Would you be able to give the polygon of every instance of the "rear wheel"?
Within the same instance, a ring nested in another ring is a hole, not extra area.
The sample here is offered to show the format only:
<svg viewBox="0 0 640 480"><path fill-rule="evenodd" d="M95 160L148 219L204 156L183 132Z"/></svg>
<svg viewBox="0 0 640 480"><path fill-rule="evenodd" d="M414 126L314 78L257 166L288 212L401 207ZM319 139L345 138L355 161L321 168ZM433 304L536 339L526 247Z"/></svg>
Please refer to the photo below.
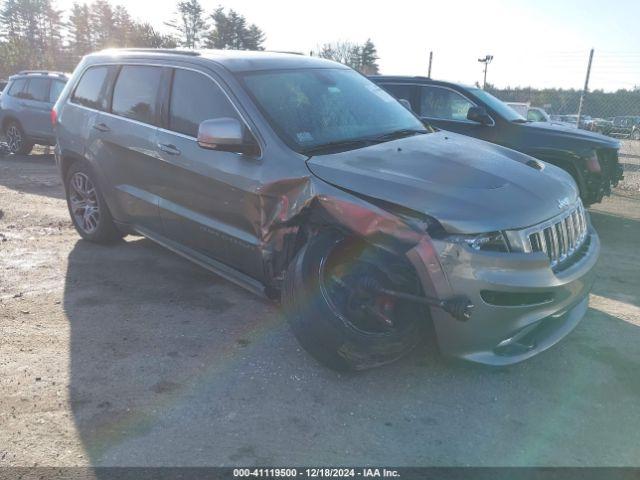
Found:
<svg viewBox="0 0 640 480"><path fill-rule="evenodd" d="M631 135L632 139L637 141L640 140L640 129L637 129L633 131Z"/></svg>
<svg viewBox="0 0 640 480"><path fill-rule="evenodd" d="M357 239L346 237L336 231L326 231L312 237L292 262L288 270L283 291L283 303L289 323L296 337L305 350L326 366L338 370L364 369L391 362L408 352L423 340L428 322L428 312L418 304L399 299L382 290L392 290L415 294L421 293L419 283L412 267L408 262L373 247Z"/></svg>
<svg viewBox="0 0 640 480"><path fill-rule="evenodd" d="M75 228L82 238L97 243L111 243L123 237L123 233L119 231L114 223L110 213L92 170L85 162L76 162L69 169L66 176L66 193L69 212Z"/></svg>
<svg viewBox="0 0 640 480"><path fill-rule="evenodd" d="M10 121L5 125L4 132L5 139L11 153L18 154L29 154L33 148L34 143L28 139L20 125L14 121Z"/></svg>

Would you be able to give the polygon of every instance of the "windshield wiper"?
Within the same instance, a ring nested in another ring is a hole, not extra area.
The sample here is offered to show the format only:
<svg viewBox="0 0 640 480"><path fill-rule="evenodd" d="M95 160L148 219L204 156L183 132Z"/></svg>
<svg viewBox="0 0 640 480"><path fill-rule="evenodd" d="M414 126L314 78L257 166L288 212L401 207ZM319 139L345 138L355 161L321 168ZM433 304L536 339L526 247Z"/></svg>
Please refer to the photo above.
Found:
<svg viewBox="0 0 640 480"><path fill-rule="evenodd" d="M429 133L427 129L401 129L390 132L380 135L372 138L373 141L380 142L388 141L401 138L420 134L424 134Z"/></svg>
<svg viewBox="0 0 640 480"><path fill-rule="evenodd" d="M326 143L306 148L301 151L304 154L309 155L313 155L321 152L335 150L347 150L360 148L371 145L376 142L369 138L361 138L357 139L343 140Z"/></svg>
<svg viewBox="0 0 640 480"><path fill-rule="evenodd" d="M377 136L360 138L330 142L310 147L302 150L302 153L308 155L313 155L321 152L334 150L348 150L362 148L367 146L405 137L420 134L425 134L430 132L428 130L416 129L401 129L394 131L385 133Z"/></svg>
<svg viewBox="0 0 640 480"><path fill-rule="evenodd" d="M515 119L510 122L514 123L528 123L531 121L524 119Z"/></svg>

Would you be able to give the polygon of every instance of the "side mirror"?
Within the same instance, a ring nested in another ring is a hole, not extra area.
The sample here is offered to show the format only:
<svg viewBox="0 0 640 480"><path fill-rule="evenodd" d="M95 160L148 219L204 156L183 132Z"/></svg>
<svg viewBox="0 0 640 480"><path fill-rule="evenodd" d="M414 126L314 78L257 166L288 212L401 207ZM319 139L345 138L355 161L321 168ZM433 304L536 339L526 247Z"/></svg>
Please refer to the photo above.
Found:
<svg viewBox="0 0 640 480"><path fill-rule="evenodd" d="M403 105L407 110L412 111L412 107L410 103L407 99L401 98L397 100L399 101L399 103Z"/></svg>
<svg viewBox="0 0 640 480"><path fill-rule="evenodd" d="M483 107L474 106L469 108L467 115L467 119L481 124L486 126L491 125L494 123L493 119L489 115Z"/></svg>
<svg viewBox="0 0 640 480"><path fill-rule="evenodd" d="M211 119L201 122L199 126L197 139L198 145L202 148L214 150L252 154L258 152L258 148L255 142L248 141L245 137L245 133L243 125L238 119L222 117L224 118Z"/></svg>

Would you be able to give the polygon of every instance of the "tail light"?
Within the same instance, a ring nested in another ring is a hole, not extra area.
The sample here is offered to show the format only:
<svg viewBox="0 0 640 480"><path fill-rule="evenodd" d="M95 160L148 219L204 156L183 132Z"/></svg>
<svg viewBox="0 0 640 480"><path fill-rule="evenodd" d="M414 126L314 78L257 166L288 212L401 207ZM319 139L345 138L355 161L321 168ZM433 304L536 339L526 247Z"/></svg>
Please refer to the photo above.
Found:
<svg viewBox="0 0 640 480"><path fill-rule="evenodd" d="M57 124L58 116L55 106L51 111L50 114L50 118L52 126L55 128L56 124Z"/></svg>

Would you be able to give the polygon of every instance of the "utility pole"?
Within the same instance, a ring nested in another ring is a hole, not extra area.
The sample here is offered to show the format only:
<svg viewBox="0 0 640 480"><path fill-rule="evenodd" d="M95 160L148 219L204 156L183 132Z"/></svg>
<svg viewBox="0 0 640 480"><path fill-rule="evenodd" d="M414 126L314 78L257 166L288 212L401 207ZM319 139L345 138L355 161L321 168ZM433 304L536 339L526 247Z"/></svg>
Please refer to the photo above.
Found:
<svg viewBox="0 0 640 480"><path fill-rule="evenodd" d="M433 51L430 51L429 56L428 76L429 80L431 77L432 64L433 56Z"/></svg>
<svg viewBox="0 0 640 480"><path fill-rule="evenodd" d="M484 63L484 74L483 89L487 89L486 88L487 68L489 63L493 60L493 56L491 55L487 55L483 58L479 58L477 62Z"/></svg>
<svg viewBox="0 0 640 480"><path fill-rule="evenodd" d="M577 126L579 129L582 114L584 99L585 96L588 91L588 86L594 51L593 47L590 51L587 70L585 82L583 91L581 93L578 112L577 119Z"/></svg>

